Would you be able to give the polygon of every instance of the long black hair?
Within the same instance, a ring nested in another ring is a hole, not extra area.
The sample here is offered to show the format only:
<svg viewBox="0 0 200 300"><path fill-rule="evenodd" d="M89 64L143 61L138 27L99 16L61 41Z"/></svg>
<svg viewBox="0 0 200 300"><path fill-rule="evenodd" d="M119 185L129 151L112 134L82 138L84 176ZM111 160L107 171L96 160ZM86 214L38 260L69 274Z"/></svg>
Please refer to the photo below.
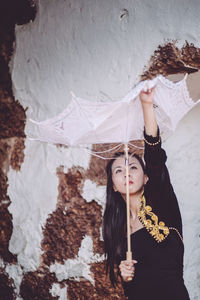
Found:
<svg viewBox="0 0 200 300"><path fill-rule="evenodd" d="M120 156L124 156L124 152L118 152L114 154L114 158L110 160L106 167L107 177L106 201L106 205L103 219L103 230L104 246L104 250L106 257L106 273L110 272L109 273L110 280L114 287L117 283L117 279L115 271L115 267L119 265L123 254L125 250L127 226L126 219L127 212L126 211L126 203L122 196L119 192L115 192L113 188L112 173L112 165L115 160ZM135 157L139 162L145 174L145 166L142 159L139 155L129 153L130 157ZM118 270L117 275L119 275L119 269Z"/></svg>

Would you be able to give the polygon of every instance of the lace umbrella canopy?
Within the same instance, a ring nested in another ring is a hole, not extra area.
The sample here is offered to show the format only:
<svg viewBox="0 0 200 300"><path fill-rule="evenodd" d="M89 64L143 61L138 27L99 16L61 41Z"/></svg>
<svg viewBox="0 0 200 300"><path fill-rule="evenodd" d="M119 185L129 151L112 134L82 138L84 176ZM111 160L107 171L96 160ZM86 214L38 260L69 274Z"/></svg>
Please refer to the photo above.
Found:
<svg viewBox="0 0 200 300"><path fill-rule="evenodd" d="M180 81L175 83L167 79L161 75L151 80L143 81L138 84L120 101L106 102L94 102L82 99L72 94L72 100L65 110L53 118L41 122L31 121L37 125L38 131L38 135L33 139L50 143L59 144L63 144L68 146L85 147L89 144L119 143L120 146L125 143L125 151L126 157L125 161L126 167L126 177L127 181L126 185L127 221L127 240L128 246L127 259L132 260L132 255L130 247L130 220L129 197L128 168L128 146L132 140L142 139L143 135L144 123L142 109L139 97L140 91L156 86L154 100L154 105L156 117L160 130L161 136L165 138L176 129L178 123L188 111L194 107L200 100L195 102L190 98L186 82L187 75ZM101 153L93 153L92 154L98 155Z"/></svg>
<svg viewBox="0 0 200 300"><path fill-rule="evenodd" d="M178 123L188 111L194 107L200 100L195 102L190 98L186 83L187 74L183 80L175 83L167 79L161 75L151 80L142 81L131 90L121 101L103 102L93 102L76 97L72 92L72 100L65 110L56 116L50 119L41 122L31 121L36 124L39 131L33 139L50 143L59 144L63 144L69 146L83 147L87 144L96 144L113 143L126 144L133 140L142 139L144 126L141 104L139 100L139 94L142 90L156 86L155 91L154 104L157 121L160 129L161 136L165 138L176 129Z"/></svg>

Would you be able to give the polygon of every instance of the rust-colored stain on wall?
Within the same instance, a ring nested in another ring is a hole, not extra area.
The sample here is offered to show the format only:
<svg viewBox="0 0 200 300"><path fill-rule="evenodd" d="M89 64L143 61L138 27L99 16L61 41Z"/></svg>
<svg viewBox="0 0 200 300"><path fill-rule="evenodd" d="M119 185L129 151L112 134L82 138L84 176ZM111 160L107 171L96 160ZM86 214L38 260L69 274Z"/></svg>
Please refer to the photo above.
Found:
<svg viewBox="0 0 200 300"><path fill-rule="evenodd" d="M180 73L187 73L189 74L197 71L200 67L200 48L197 48L192 44L187 43L180 49L176 47L176 41L161 45L156 49L150 59L150 65L146 67L144 72L141 76L141 80L151 79L155 77L160 74L164 76Z"/></svg>
<svg viewBox="0 0 200 300"><path fill-rule="evenodd" d="M105 260L104 262L98 263L93 263L91 267L91 271L94 275L95 282L95 286L93 286L90 282L86 281L80 281L80 282L69 280L67 281L68 289L68 299L89 300L97 299L98 300L105 300L110 299L115 300L119 299L124 300L127 298L124 295L121 285L120 280L118 286L114 289L111 285L108 278L106 277L106 273Z"/></svg>
<svg viewBox="0 0 200 300"><path fill-rule="evenodd" d="M101 208L94 200L92 203L88 203L81 197L78 189L81 185L83 180L83 176L77 168L70 169L67 174L64 174L61 167L58 171L58 176L60 181L58 189L59 189L59 195L58 206L55 212L48 217L44 231L44 238L42 244L42 248L46 251L42 257L44 263L49 265L56 261L62 263L69 258L73 258L77 255L83 238L85 234L91 235L94 240L94 249L97 248L102 254L102 242L99 241L99 228L101 224Z"/></svg>
<svg viewBox="0 0 200 300"><path fill-rule="evenodd" d="M3 274L3 270L0 269L0 292L1 290L0 299L3 300L12 300L14 299L13 294L14 296L14 287L13 280L9 278L8 277L7 275Z"/></svg>
<svg viewBox="0 0 200 300"><path fill-rule="evenodd" d="M49 266L56 262L63 264L65 260L76 257L85 234L91 236L93 240L93 253L103 254L103 243L100 239L100 228L102 224L102 207L94 200L88 203L81 195L85 179L90 179L98 185L106 185L106 179L105 168L106 162L92 155L88 171L74 166L65 173L62 166L56 171L59 180L57 208L48 218L43 229L43 239L41 246L43 253L40 266L37 271L24 274L20 289L21 296L24 300L39 299L58 299L49 293L53 283L59 283L54 273L50 273ZM12 234L12 217L8 210L11 200L7 194L7 173L10 166L18 172L24 158L24 141L25 111L19 103L12 96L12 85L8 65L13 50L14 34L14 23L20 24L34 18L35 10L28 0L24 0L25 11L21 10L22 6L13 10L9 18L2 18L0 21L2 25L0 32L0 73L1 77L0 84L0 197L0 255L5 263L17 264L17 257L8 251L9 241ZM150 65L146 67L140 79L149 79L161 74L166 75L186 72L191 73L200 67L200 49L191 44L186 43L182 49L178 49L174 42L159 46L155 51L150 60ZM59 282L61 288L67 286L67 296L69 300L80 299L104 299L108 300L125 299L121 285L114 289L106 276L105 267L105 261L90 264L91 274L95 281L94 285L83 278L79 282L72 278ZM13 281L8 276L3 267L0 271L0 299L6 300L15 299L15 294ZM104 150L106 146L94 145L94 150ZM141 140L134 144L141 146ZM141 149L138 154L143 154Z"/></svg>
<svg viewBox="0 0 200 300"><path fill-rule="evenodd" d="M8 249L9 242L12 232L12 217L8 211L8 207L10 203L10 200L7 194L7 180L6 171L5 173L6 168L9 164L9 160L7 158L9 157L10 149L11 148L7 141L8 140L0 140L0 167L1 165L0 172L0 225L0 255L5 262L16 262L16 258Z"/></svg>
<svg viewBox="0 0 200 300"><path fill-rule="evenodd" d="M27 300L51 300L53 299L58 300L58 297L53 297L49 292L49 290L54 282L57 282L55 275L49 272L48 268L44 268L46 269L39 270L35 272L29 272L24 275L20 288L20 292L22 299Z"/></svg>

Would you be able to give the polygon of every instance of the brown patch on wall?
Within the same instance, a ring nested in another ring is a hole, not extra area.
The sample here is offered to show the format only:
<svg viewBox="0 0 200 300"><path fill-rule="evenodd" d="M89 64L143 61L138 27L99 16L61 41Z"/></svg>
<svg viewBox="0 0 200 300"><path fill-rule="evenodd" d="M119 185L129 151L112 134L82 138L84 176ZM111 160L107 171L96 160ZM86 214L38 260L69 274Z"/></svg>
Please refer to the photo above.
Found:
<svg viewBox="0 0 200 300"><path fill-rule="evenodd" d="M10 159L9 158L11 150L11 146L9 140L5 139L0 139L0 167L2 170L2 172L7 173L9 166ZM3 190L5 194L5 192L7 189L7 185L6 188Z"/></svg>
<svg viewBox="0 0 200 300"><path fill-rule="evenodd" d="M9 213L6 205L2 205L0 208L0 229L1 227L0 234L0 255L4 262L12 263L16 263L16 255L14 255L10 252L8 248L9 246L9 241L11 237L12 233L13 226L12 225L12 217Z"/></svg>
<svg viewBox="0 0 200 300"><path fill-rule="evenodd" d="M24 141L26 141L22 138L16 138L12 149L11 157L10 162L11 166L14 170L19 171L22 163L23 163L24 159L24 147L25 149Z"/></svg>
<svg viewBox="0 0 200 300"><path fill-rule="evenodd" d="M193 43L190 43L190 45L187 41L185 45L181 50L181 57L182 59L186 64L198 69L200 69L200 48L196 48Z"/></svg>
<svg viewBox="0 0 200 300"><path fill-rule="evenodd" d="M81 197L80 192L80 188L83 184L83 180L85 171L81 168L74 167L72 168L65 174L63 170L63 167L61 167L57 169L57 174L59 179L58 194L58 206L62 206L64 209L68 209L74 205L74 198Z"/></svg>
<svg viewBox="0 0 200 300"><path fill-rule="evenodd" d="M3 271L3 270L0 269L0 300L13 300L14 289L13 280L9 279L7 275L3 274L2 275Z"/></svg>
<svg viewBox="0 0 200 300"><path fill-rule="evenodd" d="M98 299L110 299L115 300L119 299L124 300L127 298L124 295L124 291L123 291L121 283L121 279L119 277L119 284L115 287L117 288L113 288L109 280L108 276L106 276L106 264L104 260L103 262L95 263L93 263L91 267L91 271L93 272L95 281L95 288L97 293L99 297Z"/></svg>
<svg viewBox="0 0 200 300"><path fill-rule="evenodd" d="M99 299L94 286L88 281L80 281L80 282L73 280L67 280L66 283L68 287L67 292L67 299L71 300L73 299L82 300Z"/></svg>
<svg viewBox="0 0 200 300"><path fill-rule="evenodd" d="M20 288L20 296L25 300L44 300L42 299L49 300L54 300L52 299L58 300L58 297L53 297L49 292L52 286L52 284L57 282L55 275L51 273L46 268L45 272L41 272L39 271L26 273L23 278Z"/></svg>
<svg viewBox="0 0 200 300"><path fill-rule="evenodd" d="M5 97L7 98L1 98L0 105L0 118L1 122L0 123L0 137L1 139L13 137L25 137L24 129L25 125L25 112L21 105L20 106L19 102L10 97Z"/></svg>
<svg viewBox="0 0 200 300"><path fill-rule="evenodd" d="M10 252L8 248L9 246L9 241L12 234L12 228L13 230L12 221L12 217L8 210L8 206L10 205L10 200L7 194L7 187L8 187L6 174L8 170L9 162L10 160L11 144L9 140L0 140L0 229L1 227L0 234L0 255L4 261L4 262L15 263L16 261L16 255L14 255Z"/></svg>
<svg viewBox="0 0 200 300"><path fill-rule="evenodd" d="M17 137L13 137L13 138L4 139L0 139L0 167L5 175L8 171L10 167L11 166L13 170L19 171L24 159L24 149L25 147L24 142L24 138Z"/></svg>
<svg viewBox="0 0 200 300"><path fill-rule="evenodd" d="M149 66L146 66L144 71L141 76L141 80L151 79L155 77L160 74L164 76L180 73L187 73L189 74L198 71L198 68L200 68L200 49L193 46L193 44L189 44L187 43L180 49L176 46L176 42L171 42L164 45L160 46L155 50L153 55L151 56Z"/></svg>
<svg viewBox="0 0 200 300"><path fill-rule="evenodd" d="M48 266L56 261L62 263L67 259L71 258L75 258L78 253L82 240L85 235L89 235L93 237L94 249L94 253L103 253L103 244L100 240L100 234L99 229L101 225L101 212L102 208L94 201L88 203L81 197L80 192L83 182L83 176L77 167L69 170L67 174L63 173L62 167L58 169L59 185L58 189L59 191L59 195L58 206L55 212L48 217L43 233L44 237L42 247L45 252L42 257L43 264L47 264Z"/></svg>
<svg viewBox="0 0 200 300"><path fill-rule="evenodd" d="M82 281L78 282L74 280L67 280L66 282L68 286L67 292L68 296L68 299L73 300L73 299L82 300L94 300L92 299L99 300L119 300L117 299L123 300L127 299L124 294L121 284L119 279L119 284L114 289L112 286L109 280L106 276L106 270L105 261L101 262L92 264L90 269L94 276L95 283L94 287L90 282L86 281Z"/></svg>

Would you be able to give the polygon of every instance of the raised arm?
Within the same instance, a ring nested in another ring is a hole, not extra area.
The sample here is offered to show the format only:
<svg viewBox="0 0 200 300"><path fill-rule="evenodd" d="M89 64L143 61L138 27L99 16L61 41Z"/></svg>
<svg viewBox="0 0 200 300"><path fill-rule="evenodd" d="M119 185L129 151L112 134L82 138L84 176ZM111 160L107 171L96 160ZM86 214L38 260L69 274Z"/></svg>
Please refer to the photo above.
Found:
<svg viewBox="0 0 200 300"><path fill-rule="evenodd" d="M159 129L157 123L153 105L154 101L154 95L155 87L146 92L142 91L140 94L140 99L143 111L145 129L144 133L145 147L144 154L144 158L146 165L146 170L149 180L146 185L146 193L151 199L152 203L157 210L161 215L163 219L167 224L176 228L179 230L180 234L182 234L182 225L180 212L177 200L172 187L170 180L169 174L165 163L167 158L166 154L164 150L161 146L161 139L159 135Z"/></svg>
<svg viewBox="0 0 200 300"><path fill-rule="evenodd" d="M157 135L158 128L156 119L154 111L153 102L154 104L154 98L155 88L151 88L153 89L149 89L146 93L145 91L141 91L140 95L140 99L143 111L144 120L145 130L147 135L151 136L156 137Z"/></svg>
<svg viewBox="0 0 200 300"><path fill-rule="evenodd" d="M150 181L156 185L167 181L170 183L168 172L165 165L166 159L166 155L165 151L161 147L161 140L159 135L159 131L153 106L154 102L154 98L155 88L153 88L146 91L141 91L140 96L139 94L142 107L144 120L144 124L145 128L144 133L145 146L144 157L146 165L146 170Z"/></svg>

